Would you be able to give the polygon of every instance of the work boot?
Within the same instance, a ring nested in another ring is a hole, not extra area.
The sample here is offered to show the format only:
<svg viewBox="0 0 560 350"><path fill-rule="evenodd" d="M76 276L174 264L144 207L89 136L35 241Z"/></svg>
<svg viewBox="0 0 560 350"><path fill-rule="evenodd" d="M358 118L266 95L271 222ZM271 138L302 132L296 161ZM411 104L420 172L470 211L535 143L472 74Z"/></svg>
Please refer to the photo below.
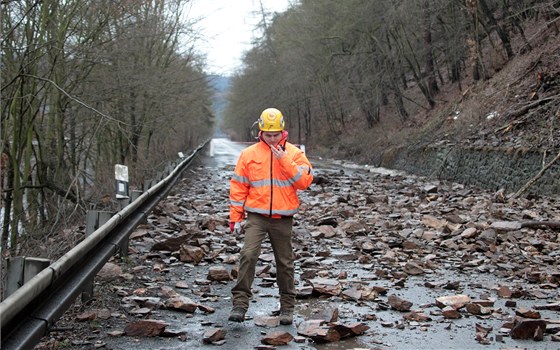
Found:
<svg viewBox="0 0 560 350"><path fill-rule="evenodd" d="M242 322L246 319L245 318L246 309L239 307L234 307L230 313L228 320L230 321L237 322Z"/></svg>
<svg viewBox="0 0 560 350"><path fill-rule="evenodd" d="M281 310L279 316L279 320L280 324L285 325L291 325L293 322L293 311L289 310Z"/></svg>

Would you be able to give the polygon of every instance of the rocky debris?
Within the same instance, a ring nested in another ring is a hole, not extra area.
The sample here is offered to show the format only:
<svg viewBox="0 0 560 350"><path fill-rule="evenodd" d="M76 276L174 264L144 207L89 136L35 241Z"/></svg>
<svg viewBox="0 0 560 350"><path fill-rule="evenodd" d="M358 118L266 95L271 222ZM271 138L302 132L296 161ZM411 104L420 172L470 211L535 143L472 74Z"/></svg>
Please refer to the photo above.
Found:
<svg viewBox="0 0 560 350"><path fill-rule="evenodd" d="M94 310L90 311L87 311L80 314L76 316L76 320L82 322L94 320L97 318L97 312Z"/></svg>
<svg viewBox="0 0 560 350"><path fill-rule="evenodd" d="M208 273L207 278L210 281L227 281L231 280L231 276L228 270L223 266L212 266L208 269Z"/></svg>
<svg viewBox="0 0 560 350"><path fill-rule="evenodd" d="M272 331L251 348L269 348L273 342L339 342L349 337L366 337L368 343L397 348L384 337L377 339L377 334L396 334L393 339L414 336L414 332L472 332L465 337L479 344L491 345L508 341L507 347L515 347L515 340L536 341L559 341L558 325L560 270L560 234L556 223L560 221L560 208L555 198L514 198L442 181L431 181L398 173L383 174L357 167L352 170L339 170L321 173L322 184L301 193L301 211L295 220L293 245L295 250L298 305L294 313L297 336L289 340L288 334ZM107 321L117 323L110 331L112 336L138 334L151 337L175 333L180 340L197 338L201 344L227 344L231 337L215 314L231 307L229 290L236 275L241 238L229 234L228 220L227 181L208 182L212 176L201 167L160 205L131 237L129 257L134 264L120 264L124 270L102 279L122 310L104 321L97 314L81 312L82 323ZM257 267L254 288L256 305L263 299L276 298L276 271L271 247L265 243ZM163 310L180 311L183 316L181 323L188 323L191 317L202 317L203 336L166 330L163 321L143 324L147 317L161 316ZM257 306L251 306L244 323L270 329L279 328L277 316L260 314Z"/></svg>
<svg viewBox="0 0 560 350"><path fill-rule="evenodd" d="M286 345L294 339L294 338L289 332L281 331L276 331L269 333L264 337L262 338L261 342L266 345L273 345L277 346L282 345Z"/></svg>
<svg viewBox="0 0 560 350"><path fill-rule="evenodd" d="M118 265L110 262L107 262L101 269L98 273L98 277L103 280L110 281L118 279L123 273L123 272L122 268Z"/></svg>
<svg viewBox="0 0 560 350"><path fill-rule="evenodd" d="M204 251L202 248L188 245L181 245L180 248L180 261L182 262L198 264L203 260L204 256Z"/></svg>
<svg viewBox="0 0 560 350"><path fill-rule="evenodd" d="M142 320L128 324L124 330L125 335L130 336L150 337L159 336L163 334L165 329L169 324L165 322L160 320L146 319Z"/></svg>
<svg viewBox="0 0 560 350"><path fill-rule="evenodd" d="M254 322L256 326L262 327L273 328L279 326L279 318L276 316L259 316L254 318Z"/></svg>
<svg viewBox="0 0 560 350"><path fill-rule="evenodd" d="M556 311L560 311L560 302L555 302L557 303L553 303L544 305L536 305L533 307L537 310L547 310Z"/></svg>
<svg viewBox="0 0 560 350"><path fill-rule="evenodd" d="M535 319L539 319L541 318L541 314L538 311L530 309L524 308L518 308L515 310L515 314L518 316L525 318Z"/></svg>
<svg viewBox="0 0 560 350"><path fill-rule="evenodd" d="M338 307L334 304L329 304L331 305L323 305L320 310L316 311L315 311L311 314L309 318L312 320L320 320L329 323L333 323L338 321L339 311Z"/></svg>
<svg viewBox="0 0 560 350"><path fill-rule="evenodd" d="M502 221L497 221L491 223L490 228L491 228L497 231L503 232L514 231L518 230L522 228L522 223L520 222L512 221L514 222Z"/></svg>
<svg viewBox="0 0 560 350"><path fill-rule="evenodd" d="M540 341L544 339L544 333L546 329L546 321L541 319L528 319L520 317L516 317L514 320L510 335L513 339L532 339Z"/></svg>
<svg viewBox="0 0 560 350"><path fill-rule="evenodd" d="M205 331L203 338L204 343L209 343L217 345L220 345L226 337L227 331L222 328L210 328Z"/></svg>
<svg viewBox="0 0 560 350"><path fill-rule="evenodd" d="M444 296L436 298L435 302L437 306L441 308L450 307L456 310L460 309L466 305L467 304L471 302L471 300L469 296L465 295L452 295L450 296Z"/></svg>
<svg viewBox="0 0 560 350"><path fill-rule="evenodd" d="M184 311L190 313L195 312L199 305L186 296L177 295L165 300L164 304L166 308L175 310Z"/></svg>
<svg viewBox="0 0 560 350"><path fill-rule="evenodd" d="M309 320L301 322L298 326L297 329L298 334L309 338L318 343L336 342L347 337L361 335L370 328L362 323L344 324L336 322L327 322L324 320L314 319L316 320Z"/></svg>
<svg viewBox="0 0 560 350"><path fill-rule="evenodd" d="M490 315L492 312L492 308L483 306L483 304L475 302L472 302L465 305L465 308L467 312L473 315L478 316Z"/></svg>
<svg viewBox="0 0 560 350"><path fill-rule="evenodd" d="M399 311L410 311L411 308L413 304L412 302L402 299L395 295L389 295L388 299L388 303L391 307L393 309Z"/></svg>
<svg viewBox="0 0 560 350"><path fill-rule="evenodd" d="M328 295L337 296L342 292L342 284L338 280L322 278L317 278L309 280L309 282L313 288L313 292L320 294L324 294Z"/></svg>

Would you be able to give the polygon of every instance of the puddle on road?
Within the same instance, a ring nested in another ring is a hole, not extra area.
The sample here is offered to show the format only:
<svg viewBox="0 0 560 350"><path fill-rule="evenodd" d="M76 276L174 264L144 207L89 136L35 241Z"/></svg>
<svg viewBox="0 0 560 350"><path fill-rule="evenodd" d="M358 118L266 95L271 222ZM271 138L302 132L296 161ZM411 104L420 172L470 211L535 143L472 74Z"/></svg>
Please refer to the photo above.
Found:
<svg viewBox="0 0 560 350"><path fill-rule="evenodd" d="M313 158L313 156L310 160L314 168L320 172L322 171L329 172L337 172L343 170L352 172L353 171L359 171L389 176L395 176L402 175L405 173L398 171L394 170L380 167L375 167L367 165L358 164L350 162L338 160L330 160L319 158Z"/></svg>
<svg viewBox="0 0 560 350"><path fill-rule="evenodd" d="M366 344L365 342L361 342L358 338L349 338L335 343L315 344L314 347L318 350L336 350L359 349L371 349L371 344Z"/></svg>

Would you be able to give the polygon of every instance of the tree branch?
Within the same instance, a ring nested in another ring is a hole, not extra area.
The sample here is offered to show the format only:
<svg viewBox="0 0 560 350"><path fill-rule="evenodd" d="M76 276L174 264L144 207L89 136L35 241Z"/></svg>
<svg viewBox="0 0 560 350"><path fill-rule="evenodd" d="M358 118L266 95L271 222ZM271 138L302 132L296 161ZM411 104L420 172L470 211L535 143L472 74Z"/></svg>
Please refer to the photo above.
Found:
<svg viewBox="0 0 560 350"><path fill-rule="evenodd" d="M547 164L541 169L537 175L536 175L529 181L520 189L515 193L513 197L516 198L518 197L524 192L540 178L546 171L549 168L556 162L560 159L560 151L553 160Z"/></svg>
<svg viewBox="0 0 560 350"><path fill-rule="evenodd" d="M51 83L54 87L60 91L69 98L74 101L86 108L102 116L103 117L115 122L119 124L128 125L122 121L118 120L107 115L99 111L93 107L88 106L87 104L76 98L72 96L59 86L53 81L47 78L39 77L34 75L26 74L21 74L21 76L24 76L33 78Z"/></svg>
<svg viewBox="0 0 560 350"><path fill-rule="evenodd" d="M536 228L543 226L550 227L548 228L555 229L560 229L560 221L529 221L525 222L521 222L521 227Z"/></svg>

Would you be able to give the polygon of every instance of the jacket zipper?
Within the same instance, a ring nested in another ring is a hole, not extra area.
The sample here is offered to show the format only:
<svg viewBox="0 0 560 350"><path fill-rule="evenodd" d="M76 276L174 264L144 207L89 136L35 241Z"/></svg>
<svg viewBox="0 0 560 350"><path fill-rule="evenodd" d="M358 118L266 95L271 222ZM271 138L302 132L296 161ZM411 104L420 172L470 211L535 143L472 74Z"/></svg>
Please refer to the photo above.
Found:
<svg viewBox="0 0 560 350"><path fill-rule="evenodd" d="M273 158L274 160L273 154L271 149L270 152L271 156L270 161L270 201L269 216L272 217L273 201Z"/></svg>

